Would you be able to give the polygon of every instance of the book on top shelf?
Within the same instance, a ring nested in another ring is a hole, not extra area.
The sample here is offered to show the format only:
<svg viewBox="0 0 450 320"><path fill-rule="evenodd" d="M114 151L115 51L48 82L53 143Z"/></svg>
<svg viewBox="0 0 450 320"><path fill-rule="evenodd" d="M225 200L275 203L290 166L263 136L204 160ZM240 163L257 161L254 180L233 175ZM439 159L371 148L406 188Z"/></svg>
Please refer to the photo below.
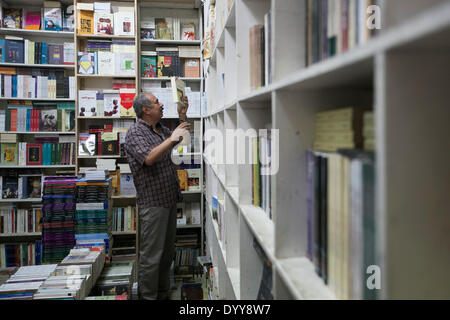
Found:
<svg viewBox="0 0 450 320"><path fill-rule="evenodd" d="M25 18L24 25L24 29L31 30L39 30L41 26L41 11L39 10L25 10L25 14L24 12Z"/></svg>
<svg viewBox="0 0 450 320"><path fill-rule="evenodd" d="M3 27L5 28L16 29L20 29L22 26L22 9L7 8L3 8Z"/></svg>
<svg viewBox="0 0 450 320"><path fill-rule="evenodd" d="M140 35L141 39L156 39L155 20L155 18L145 18L145 20L141 21L140 31Z"/></svg>
<svg viewBox="0 0 450 320"><path fill-rule="evenodd" d="M53 31L61 31L62 29L62 13L61 8L44 8L44 30Z"/></svg>
<svg viewBox="0 0 450 320"><path fill-rule="evenodd" d="M99 35L113 35L114 33L114 28L113 30L114 22L114 17L112 13L106 13L100 12L102 13L95 12L94 15L95 30L94 34Z"/></svg>

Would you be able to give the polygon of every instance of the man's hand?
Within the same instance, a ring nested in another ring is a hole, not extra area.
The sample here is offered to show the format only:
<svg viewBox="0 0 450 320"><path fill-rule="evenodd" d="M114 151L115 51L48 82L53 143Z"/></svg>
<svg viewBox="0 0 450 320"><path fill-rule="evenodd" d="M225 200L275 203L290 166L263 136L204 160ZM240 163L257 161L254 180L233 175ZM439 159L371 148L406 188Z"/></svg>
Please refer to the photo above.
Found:
<svg viewBox="0 0 450 320"><path fill-rule="evenodd" d="M179 142L183 140L187 140L189 141L191 139L186 139L189 137L190 123L188 122L182 122L173 132L170 138L172 142L178 143Z"/></svg>
<svg viewBox="0 0 450 320"><path fill-rule="evenodd" d="M178 103L177 110L178 110L179 118L184 121L188 120L187 119L186 115L189 105L188 99L186 95L181 98L182 102L183 103Z"/></svg>

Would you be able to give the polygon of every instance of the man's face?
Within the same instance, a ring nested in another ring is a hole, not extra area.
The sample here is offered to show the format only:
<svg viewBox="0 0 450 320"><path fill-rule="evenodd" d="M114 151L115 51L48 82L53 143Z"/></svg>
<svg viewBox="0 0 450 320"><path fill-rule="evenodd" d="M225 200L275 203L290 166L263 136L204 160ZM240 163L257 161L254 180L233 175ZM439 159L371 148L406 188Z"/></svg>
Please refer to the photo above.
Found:
<svg viewBox="0 0 450 320"><path fill-rule="evenodd" d="M155 119L160 120L163 116L164 105L152 94L147 94L147 96L150 102L150 106L146 106L147 110L146 114L152 118L150 119Z"/></svg>

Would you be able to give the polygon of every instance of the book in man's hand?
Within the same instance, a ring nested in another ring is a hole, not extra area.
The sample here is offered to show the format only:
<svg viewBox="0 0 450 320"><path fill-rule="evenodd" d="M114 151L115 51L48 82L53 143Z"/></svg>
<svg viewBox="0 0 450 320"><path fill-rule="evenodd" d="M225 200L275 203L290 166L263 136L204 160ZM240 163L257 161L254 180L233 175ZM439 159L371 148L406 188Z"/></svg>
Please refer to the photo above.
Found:
<svg viewBox="0 0 450 320"><path fill-rule="evenodd" d="M171 77L171 84L172 90L173 100L176 105L181 104L181 106L186 107L186 104L183 102L182 97L185 96L185 82L176 77Z"/></svg>

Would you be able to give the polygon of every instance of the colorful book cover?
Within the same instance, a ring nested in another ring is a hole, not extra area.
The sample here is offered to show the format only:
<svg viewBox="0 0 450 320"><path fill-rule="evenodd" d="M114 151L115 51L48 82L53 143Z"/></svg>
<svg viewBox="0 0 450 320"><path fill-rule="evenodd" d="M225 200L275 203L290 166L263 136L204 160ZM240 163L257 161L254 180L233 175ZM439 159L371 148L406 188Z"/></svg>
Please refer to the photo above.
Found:
<svg viewBox="0 0 450 320"><path fill-rule="evenodd" d="M80 10L77 15L78 19L78 31L77 29L78 34L93 34L94 32L94 12L92 11L84 10Z"/></svg>
<svg viewBox="0 0 450 320"><path fill-rule="evenodd" d="M146 20L145 21L141 21L141 26L140 31L141 39L156 39L155 20L154 18L146 18Z"/></svg>
<svg viewBox="0 0 450 320"><path fill-rule="evenodd" d="M48 56L49 60L49 64L63 64L63 60L64 54L63 49L63 45L49 45L48 48L49 54Z"/></svg>
<svg viewBox="0 0 450 320"><path fill-rule="evenodd" d="M22 40L5 40L5 62L14 63L24 63L24 41Z"/></svg>
<svg viewBox="0 0 450 320"><path fill-rule="evenodd" d="M200 59L198 58L186 58L184 62L184 71L185 77L189 77L196 78L200 77Z"/></svg>
<svg viewBox="0 0 450 320"><path fill-rule="evenodd" d="M113 25L113 14L109 13L94 13L95 29L95 34L113 35L114 34Z"/></svg>
<svg viewBox="0 0 450 320"><path fill-rule="evenodd" d="M2 143L1 146L1 150L2 154L1 157L1 161L3 165L14 165L18 163L18 155L17 144L11 143Z"/></svg>
<svg viewBox="0 0 450 320"><path fill-rule="evenodd" d="M95 64L96 66L95 57L95 53L79 52L78 55L78 67L79 65L78 73L81 74L95 74Z"/></svg>
<svg viewBox="0 0 450 320"><path fill-rule="evenodd" d="M4 39L0 39L0 62L5 62L5 41Z"/></svg>
<svg viewBox="0 0 450 320"><path fill-rule="evenodd" d="M181 24L181 40L195 40L195 22L187 22Z"/></svg>
<svg viewBox="0 0 450 320"><path fill-rule="evenodd" d="M4 8L3 17L3 27L6 28L16 29L20 29L22 24L22 9Z"/></svg>
<svg viewBox="0 0 450 320"><path fill-rule="evenodd" d="M24 29L33 30L38 30L40 29L41 19L41 13L38 9L37 11L26 11L25 16L25 18Z"/></svg>
<svg viewBox="0 0 450 320"><path fill-rule="evenodd" d="M120 98L120 116L131 117L137 116L136 115L133 106L133 101L136 93L135 89L121 89L119 90Z"/></svg>
<svg viewBox="0 0 450 320"><path fill-rule="evenodd" d="M27 154L26 163L28 165L42 165L43 144L31 143L27 143L26 150L26 156Z"/></svg>
<svg viewBox="0 0 450 320"><path fill-rule="evenodd" d="M55 31L61 31L62 29L62 13L61 8L44 8L44 30Z"/></svg>
<svg viewBox="0 0 450 320"><path fill-rule="evenodd" d="M163 40L171 40L173 39L173 35L171 33L168 23L165 18L155 18L156 34L156 39Z"/></svg>
<svg viewBox="0 0 450 320"><path fill-rule="evenodd" d="M141 57L141 76L144 78L156 78L157 76L157 58L156 53L153 55L144 55L144 53Z"/></svg>
<svg viewBox="0 0 450 320"><path fill-rule="evenodd" d="M176 72L175 71L176 67L172 61L173 57L171 56L159 56L157 57L158 65L158 77L161 78L176 76Z"/></svg>
<svg viewBox="0 0 450 320"><path fill-rule="evenodd" d="M179 183L180 190L185 191L189 190L188 189L187 175L187 171L185 170L177 170L177 172Z"/></svg>

